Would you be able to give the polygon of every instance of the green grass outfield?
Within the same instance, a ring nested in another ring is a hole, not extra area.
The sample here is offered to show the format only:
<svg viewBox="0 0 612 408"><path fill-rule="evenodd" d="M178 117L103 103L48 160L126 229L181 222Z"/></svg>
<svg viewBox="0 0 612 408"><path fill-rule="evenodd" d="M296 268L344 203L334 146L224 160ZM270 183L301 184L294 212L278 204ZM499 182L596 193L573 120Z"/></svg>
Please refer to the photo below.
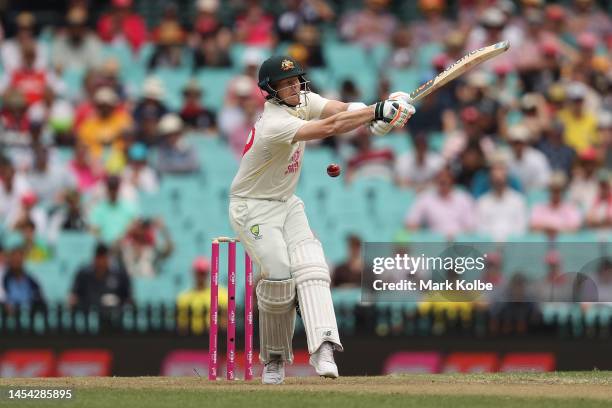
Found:
<svg viewBox="0 0 612 408"><path fill-rule="evenodd" d="M325 408L366 407L371 408L404 407L501 408L508 407L531 408L553 408L612 407L612 372L593 371L538 374L527 373L462 375L458 374L385 376L377 377L345 377L335 380L316 378L289 378L282 386L263 386L257 381L248 382L238 381L231 383L219 380L213 383L204 378L192 377L175 378L165 377L60 378L40 379L0 379L1 400L0 407L114 407L146 408L163 407L239 407L243 408L276 407L310 407ZM74 400L57 402L45 401L7 401L7 387L59 388L64 387L73 389Z"/></svg>

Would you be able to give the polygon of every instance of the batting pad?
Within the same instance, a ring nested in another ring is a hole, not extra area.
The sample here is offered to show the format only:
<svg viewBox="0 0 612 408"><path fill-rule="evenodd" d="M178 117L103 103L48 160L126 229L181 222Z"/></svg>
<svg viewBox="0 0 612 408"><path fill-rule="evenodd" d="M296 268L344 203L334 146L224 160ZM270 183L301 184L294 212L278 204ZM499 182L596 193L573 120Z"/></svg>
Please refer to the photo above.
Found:
<svg viewBox="0 0 612 408"><path fill-rule="evenodd" d="M296 316L295 297L296 292L294 279L277 281L261 280L258 284L256 290L259 313L260 339L260 359L264 364L270 361L274 357L281 356L282 360L291 363L293 362L292 343Z"/></svg>
<svg viewBox="0 0 612 408"><path fill-rule="evenodd" d="M337 351L343 351L339 336L330 288L330 279L328 267L326 263L321 245L318 240L312 239L303 242L297 245L294 251L290 254L292 275L296 282L297 292L302 318L306 332L309 352L311 354L317 351L323 342L328 341L335 344Z"/></svg>

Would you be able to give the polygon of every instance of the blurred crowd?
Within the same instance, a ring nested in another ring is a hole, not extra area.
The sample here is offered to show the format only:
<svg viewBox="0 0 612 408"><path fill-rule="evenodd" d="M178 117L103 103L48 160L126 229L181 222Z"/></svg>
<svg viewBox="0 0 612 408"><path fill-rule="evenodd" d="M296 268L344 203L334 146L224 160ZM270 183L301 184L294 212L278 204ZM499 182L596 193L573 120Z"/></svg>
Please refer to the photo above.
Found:
<svg viewBox="0 0 612 408"><path fill-rule="evenodd" d="M385 137L408 139L406 152L382 146L364 129L328 141L312 149L331 149L345 161L345 182L377 177L416 192L415 202L407 208L403 224L407 230L429 230L448 240L463 234L479 234L499 242L529 233L545 233L551 240L560 234L593 231L608 234L612 225L611 165L612 161L612 20L604 2L585 0L550 2L542 0L421 0L413 2L365 0L360 4L323 0L285 0L280 2L193 0L188 18L176 3L168 2L159 12L159 20L152 24L133 0L112 0L98 11L86 0L69 0L61 20L44 23L35 10L5 9L0 30L0 98L0 219L3 247L0 253L0 302L9 305L44 302L44 291L27 271L27 262L44 262L53 258L56 240L65 230L93 234L99 242L90 263L77 273L68 298L70 304L118 305L131 302L131 278L157 276L161 262L171 256L175 245L163 218L143 217L139 204L142 194L155 194L166 176L186 176L200 172L202 158L184 136L189 132L223 139L238 160L249 130L265 103L256 85L257 68L267 55L286 51L313 72L334 72L333 62L326 57L328 44L353 47L369 56L383 49L373 77L375 99L363 100L364 91L355 77L337 78L338 87L312 77L312 89L330 98L370 103L395 91L391 74L416 73L425 82L471 50L503 40L510 40L511 50L457 80L419 104L407 127ZM234 73L217 108L205 103L208 90L197 78L199 72L210 69L231 69ZM334 269L335 286L359 285L359 236L350 237L347 261ZM194 289L179 296L179 304L202 304L205 285L200 277L209 266L205 258L194 262ZM182 85L180 105L173 107L166 103L170 85L157 73L180 71L192 78ZM134 66L125 66L104 51L116 47L127 50ZM135 67L145 72L143 83L135 85L124 73ZM81 72L77 93L70 92L70 72Z"/></svg>

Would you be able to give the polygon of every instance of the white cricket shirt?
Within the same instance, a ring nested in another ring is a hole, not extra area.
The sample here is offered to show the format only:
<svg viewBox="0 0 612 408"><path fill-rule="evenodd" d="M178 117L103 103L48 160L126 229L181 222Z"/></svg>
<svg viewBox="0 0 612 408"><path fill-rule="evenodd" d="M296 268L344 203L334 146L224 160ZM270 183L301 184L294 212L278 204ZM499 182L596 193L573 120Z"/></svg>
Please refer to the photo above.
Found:
<svg viewBox="0 0 612 408"><path fill-rule="evenodd" d="M305 146L305 142L292 143L295 134L307 121L319 119L324 107L328 100L315 93L311 92L301 96L302 103L299 107L293 108L270 101L265 102L263 113L252 128L247 139L239 169L231 185L230 196L235 197L287 201L294 193L298 183Z"/></svg>

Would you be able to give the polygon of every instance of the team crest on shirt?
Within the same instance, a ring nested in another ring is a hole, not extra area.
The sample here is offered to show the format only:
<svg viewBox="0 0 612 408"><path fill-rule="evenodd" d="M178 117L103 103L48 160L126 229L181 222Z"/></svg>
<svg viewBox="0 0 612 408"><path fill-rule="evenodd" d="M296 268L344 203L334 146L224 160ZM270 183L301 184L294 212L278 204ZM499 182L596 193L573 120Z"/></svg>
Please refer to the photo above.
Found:
<svg viewBox="0 0 612 408"><path fill-rule="evenodd" d="M260 234L260 229L259 224L257 224L250 227L250 231L255 239L261 239L262 237Z"/></svg>
<svg viewBox="0 0 612 408"><path fill-rule="evenodd" d="M281 68L283 71L287 71L294 68L294 63L290 60L285 59L281 61Z"/></svg>

